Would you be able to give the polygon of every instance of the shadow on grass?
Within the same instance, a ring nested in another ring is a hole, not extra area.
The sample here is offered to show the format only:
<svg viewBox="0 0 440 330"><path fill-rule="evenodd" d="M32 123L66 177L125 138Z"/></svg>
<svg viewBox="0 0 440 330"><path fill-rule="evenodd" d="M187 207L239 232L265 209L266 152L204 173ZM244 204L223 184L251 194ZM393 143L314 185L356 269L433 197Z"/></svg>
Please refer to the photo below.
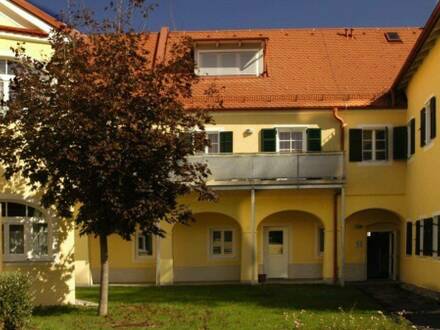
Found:
<svg viewBox="0 0 440 330"><path fill-rule="evenodd" d="M271 309L294 310L299 310L303 309L321 311L334 311L340 308L347 310L352 309L360 311L370 311L380 309L378 305L370 298L355 288L342 288L326 285L267 285L257 286L235 285L214 285L209 286L184 286L162 287L110 287L110 304L144 304L167 305L179 305L183 308L187 305L196 305L213 307L222 306L240 305L252 307L262 307ZM81 288L77 289L77 298L96 302L98 298L99 288Z"/></svg>
<svg viewBox="0 0 440 330"><path fill-rule="evenodd" d="M86 308L69 305L65 305L67 306L39 306L34 308L33 312L33 316L42 316L40 317L49 316L57 316L71 314L76 314L80 311L84 311L91 310ZM95 310L94 309L91 313L96 314Z"/></svg>

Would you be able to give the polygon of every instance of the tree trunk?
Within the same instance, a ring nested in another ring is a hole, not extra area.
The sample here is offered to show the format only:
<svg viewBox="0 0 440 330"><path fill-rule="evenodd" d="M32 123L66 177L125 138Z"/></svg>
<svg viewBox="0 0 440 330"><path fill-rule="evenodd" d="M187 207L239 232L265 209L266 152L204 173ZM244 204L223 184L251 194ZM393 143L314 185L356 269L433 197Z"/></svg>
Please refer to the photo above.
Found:
<svg viewBox="0 0 440 330"><path fill-rule="evenodd" d="M100 295L98 315L101 316L106 316L108 313L108 299L109 277L109 271L108 248L108 244L107 235L99 235L100 243L101 268L100 279Z"/></svg>

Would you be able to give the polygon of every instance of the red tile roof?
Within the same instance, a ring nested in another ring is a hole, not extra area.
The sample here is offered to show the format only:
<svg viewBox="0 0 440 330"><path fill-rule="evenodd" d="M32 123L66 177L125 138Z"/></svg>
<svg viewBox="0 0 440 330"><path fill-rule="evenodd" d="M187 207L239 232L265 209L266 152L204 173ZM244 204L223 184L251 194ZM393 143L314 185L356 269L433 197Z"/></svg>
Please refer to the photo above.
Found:
<svg viewBox="0 0 440 330"><path fill-rule="evenodd" d="M53 27L56 28L60 27L62 24L60 21L48 14L32 4L25 0L10 0L11 2L32 14L41 20Z"/></svg>
<svg viewBox="0 0 440 330"><path fill-rule="evenodd" d="M285 109L289 108L370 107L390 107L390 99L387 94L395 78L421 32L421 28L356 28L351 31L343 28L324 28L320 29L274 29L217 31L169 32L166 43L167 49L182 37L188 36L195 40L223 40L227 39L242 40L250 38L265 40L266 44L265 60L267 67L267 74L260 77L204 77L195 87L192 105L201 106L209 100L202 93L213 83L222 88L221 99L223 100L225 109ZM388 42L383 34L390 31L399 33L402 42ZM157 49L165 48L161 44Z"/></svg>

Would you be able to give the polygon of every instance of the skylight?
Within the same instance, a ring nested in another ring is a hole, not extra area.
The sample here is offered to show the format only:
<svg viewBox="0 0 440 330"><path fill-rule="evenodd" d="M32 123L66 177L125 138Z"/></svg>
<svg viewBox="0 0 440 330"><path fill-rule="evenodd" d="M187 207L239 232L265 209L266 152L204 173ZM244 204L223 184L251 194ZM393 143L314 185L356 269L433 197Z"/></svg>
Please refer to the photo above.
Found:
<svg viewBox="0 0 440 330"><path fill-rule="evenodd" d="M386 31L385 36L388 42L400 42L402 41L398 32L387 32Z"/></svg>

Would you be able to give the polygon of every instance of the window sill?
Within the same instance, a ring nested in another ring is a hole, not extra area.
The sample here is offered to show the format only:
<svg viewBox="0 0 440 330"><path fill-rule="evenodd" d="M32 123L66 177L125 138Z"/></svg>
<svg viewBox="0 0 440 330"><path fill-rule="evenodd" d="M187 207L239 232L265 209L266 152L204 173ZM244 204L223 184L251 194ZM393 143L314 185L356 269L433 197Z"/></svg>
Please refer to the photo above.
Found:
<svg viewBox="0 0 440 330"><path fill-rule="evenodd" d="M196 74L197 77L201 79L205 79L209 80L216 79L233 79L231 80L238 79L260 79L268 77L264 75L219 75L198 75Z"/></svg>
<svg viewBox="0 0 440 330"><path fill-rule="evenodd" d="M12 259L5 257L3 257L3 261L4 263L13 264L30 264L47 263L51 263L55 261L55 258L53 257L38 258L34 258L28 259L30 258L20 259Z"/></svg>
<svg viewBox="0 0 440 330"><path fill-rule="evenodd" d="M394 163L392 162L394 161L388 160L384 161L364 161L358 162L358 166L390 166Z"/></svg>
<svg viewBox="0 0 440 330"><path fill-rule="evenodd" d="M432 147L433 149L434 144L434 140L431 140L429 143L422 147L423 152L424 151L427 151L431 149Z"/></svg>

